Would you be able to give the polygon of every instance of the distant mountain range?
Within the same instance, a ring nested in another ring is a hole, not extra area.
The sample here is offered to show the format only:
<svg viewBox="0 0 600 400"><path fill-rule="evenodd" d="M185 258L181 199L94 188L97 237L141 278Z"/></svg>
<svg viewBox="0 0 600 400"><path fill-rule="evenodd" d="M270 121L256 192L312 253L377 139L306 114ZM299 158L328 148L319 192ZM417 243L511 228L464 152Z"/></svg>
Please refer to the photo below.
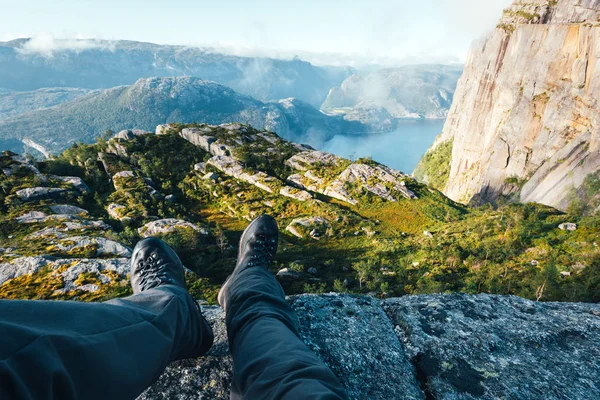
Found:
<svg viewBox="0 0 600 400"><path fill-rule="evenodd" d="M54 42L61 49L52 54L35 48L28 39L18 39L8 42L0 42L0 87L20 91L28 91L49 87L73 87L95 89L105 89L117 86L134 84L140 78L157 77L193 76L223 84L239 92L263 101L293 97L307 102L317 108L322 104L330 88L338 85L355 71L348 67L320 67L298 59L284 60L256 57L241 57L217 53L215 50L180 46L172 46L128 41L74 40Z"/></svg>
<svg viewBox="0 0 600 400"><path fill-rule="evenodd" d="M382 131L392 129L396 119L414 118L419 119L444 119L447 115L451 105L458 80L462 73L463 67L458 65L454 66L444 65L413 65L397 68L383 69L365 74L356 74L349 77L338 87L331 89L321 108L325 113L343 115L348 120L364 122Z"/></svg>
<svg viewBox="0 0 600 400"><path fill-rule="evenodd" d="M260 128L271 130L288 139L318 145L337 134L354 134L366 132L367 128L358 122L349 122L340 117L327 116L303 101L291 98L273 102L262 102L216 83L190 77L154 78L140 79L133 85L93 91L71 101L52 107L26 112L0 121L0 148L23 151L23 143L45 154L62 150L76 142L92 142L105 131L134 128L151 131L159 124L174 122L203 122L214 124L233 122L247 123Z"/></svg>
<svg viewBox="0 0 600 400"><path fill-rule="evenodd" d="M45 88L32 91L20 92L4 89L0 90L0 120L30 111L50 107L70 101L90 93L90 89L70 88Z"/></svg>

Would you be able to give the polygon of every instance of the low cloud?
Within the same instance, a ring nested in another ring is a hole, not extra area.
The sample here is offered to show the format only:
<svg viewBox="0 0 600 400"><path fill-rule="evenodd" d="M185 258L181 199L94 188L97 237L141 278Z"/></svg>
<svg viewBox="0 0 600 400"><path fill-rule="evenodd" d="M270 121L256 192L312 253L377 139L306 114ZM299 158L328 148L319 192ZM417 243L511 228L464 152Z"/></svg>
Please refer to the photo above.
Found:
<svg viewBox="0 0 600 400"><path fill-rule="evenodd" d="M50 58L59 52L70 51L78 53L88 50L99 49L114 51L115 47L111 42L97 40L97 39L72 38L64 39L56 38L52 33L39 33L34 36L21 47L17 50L22 54L38 54L42 56Z"/></svg>

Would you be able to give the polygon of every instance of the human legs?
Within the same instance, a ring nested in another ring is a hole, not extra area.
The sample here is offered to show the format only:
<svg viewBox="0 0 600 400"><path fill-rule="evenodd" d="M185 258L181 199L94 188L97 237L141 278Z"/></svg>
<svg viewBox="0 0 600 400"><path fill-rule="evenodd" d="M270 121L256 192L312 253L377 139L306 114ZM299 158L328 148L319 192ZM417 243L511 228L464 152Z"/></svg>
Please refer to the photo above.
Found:
<svg viewBox="0 0 600 400"><path fill-rule="evenodd" d="M273 249L265 250L261 243L268 243L274 227L261 229L260 223L253 222L242 237L237 267L220 294L219 300L226 312L226 322L233 364L232 398L259 399L347 399L345 391L335 375L299 338L297 317L287 302L282 288L273 275L266 269L269 259L265 254L275 255ZM263 216L262 224L273 223Z"/></svg>
<svg viewBox="0 0 600 400"><path fill-rule="evenodd" d="M134 399L155 381L171 361L203 355L211 346L213 339L212 330L200 313L194 301L177 277L169 271L161 277L160 261L151 278L159 277L150 285L146 284L142 291L127 298L117 299L104 303L90 303L43 301L0 301L0 399ZM175 262L161 264L173 269L178 267ZM139 276L143 271L132 270L132 275Z"/></svg>

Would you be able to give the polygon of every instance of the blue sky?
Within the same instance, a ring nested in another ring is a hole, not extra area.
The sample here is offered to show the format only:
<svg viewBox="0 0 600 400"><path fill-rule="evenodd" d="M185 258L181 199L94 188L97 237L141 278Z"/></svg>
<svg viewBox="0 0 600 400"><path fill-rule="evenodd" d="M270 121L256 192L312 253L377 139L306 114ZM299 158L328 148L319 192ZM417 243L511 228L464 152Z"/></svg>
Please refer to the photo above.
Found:
<svg viewBox="0 0 600 400"><path fill-rule="evenodd" d="M0 41L23 37L40 36L40 42L51 47L53 38L88 38L137 40L165 44L213 46L235 54L255 54L286 57L297 55L317 63L356 63L377 62L385 64L452 60L464 59L471 42L492 29L501 15L501 10L510 4L512 0L305 0L301 1L273 0L192 1L188 0L105 0L101 1L79 0L0 0Z"/></svg>

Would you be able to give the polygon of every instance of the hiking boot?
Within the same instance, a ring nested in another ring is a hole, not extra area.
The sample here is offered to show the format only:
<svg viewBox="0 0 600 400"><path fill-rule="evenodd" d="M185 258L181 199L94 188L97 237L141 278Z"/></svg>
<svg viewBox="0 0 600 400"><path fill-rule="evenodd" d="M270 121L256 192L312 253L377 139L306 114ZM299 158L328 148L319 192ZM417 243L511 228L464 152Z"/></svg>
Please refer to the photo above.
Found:
<svg viewBox="0 0 600 400"><path fill-rule="evenodd" d="M151 289L164 284L170 284L179 286L186 289L184 273L184 269L181 261L173 249L160 239L154 238L148 238L138 242L133 251L131 262L131 285L135 294Z"/></svg>
<svg viewBox="0 0 600 400"><path fill-rule="evenodd" d="M237 263L233 272L226 281L218 293L218 302L225 312L226 308L227 288L233 278L243 270L253 267L259 267L266 268L273 259L277 251L278 241L278 225L274 218L268 215L261 215L250 223L244 231L240 240Z"/></svg>
<svg viewBox="0 0 600 400"><path fill-rule="evenodd" d="M131 283L134 295L162 285L174 285L187 290L185 282L184 269L182 262L174 250L163 241L156 238L148 238L138 242L134 248L131 260ZM185 297L188 301L193 302L193 307L190 303L190 314L188 322L189 330L185 337L190 338L190 342L180 342L176 344L182 348L175 354L175 360L194 358L204 355L212 346L214 339L213 330L202 314L200 306L188 293ZM196 332L203 332L200 336Z"/></svg>

